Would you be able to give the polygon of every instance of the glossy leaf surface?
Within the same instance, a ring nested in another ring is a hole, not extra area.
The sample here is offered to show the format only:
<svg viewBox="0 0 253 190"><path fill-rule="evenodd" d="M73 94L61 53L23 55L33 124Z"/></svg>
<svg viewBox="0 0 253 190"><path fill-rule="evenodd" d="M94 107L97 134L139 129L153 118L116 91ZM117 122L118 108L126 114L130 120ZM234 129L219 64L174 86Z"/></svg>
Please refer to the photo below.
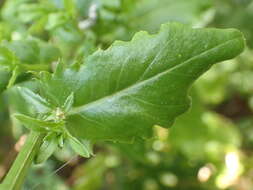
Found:
<svg viewBox="0 0 253 190"><path fill-rule="evenodd" d="M42 78L42 93L46 99L56 106L62 106L67 98L73 91L75 96L73 107L66 119L66 127L74 136L87 139L100 140L111 140L128 141L132 140L136 137L146 138L152 136L152 126L157 125L165 127L170 127L176 117L186 111L190 105L190 101L187 95L187 92L192 83L215 63L232 58L239 54L244 49L244 40L242 35L239 31L232 29L223 30L217 29L192 29L187 26L175 23L171 23L163 25L159 33L154 35L150 35L146 32L140 32L136 34L130 42L125 42L117 41L108 49L104 51L100 50L89 56L84 64L78 68L75 66L65 69L61 65L53 76L45 72Z"/></svg>

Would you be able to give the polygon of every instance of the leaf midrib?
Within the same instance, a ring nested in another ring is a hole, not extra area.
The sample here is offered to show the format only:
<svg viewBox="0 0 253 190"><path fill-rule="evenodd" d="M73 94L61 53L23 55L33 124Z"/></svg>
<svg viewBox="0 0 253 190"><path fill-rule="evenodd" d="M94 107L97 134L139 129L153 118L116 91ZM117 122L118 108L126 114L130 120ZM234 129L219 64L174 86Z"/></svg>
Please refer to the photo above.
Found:
<svg viewBox="0 0 253 190"><path fill-rule="evenodd" d="M121 90L104 97L101 98L87 104L81 106L75 107L70 111L68 115L73 115L80 112L86 108L92 105L95 105L105 100L122 93L124 94L124 91L126 91L130 89L135 87L140 86L145 83L153 80L178 68L179 67L181 67L191 61L210 52L223 46L230 42L241 38L242 37L238 35L238 36L234 38L221 43L209 49L204 51L199 54L192 57L191 57L180 64L176 65L173 67L149 78L138 83L134 83L126 88L125 88Z"/></svg>

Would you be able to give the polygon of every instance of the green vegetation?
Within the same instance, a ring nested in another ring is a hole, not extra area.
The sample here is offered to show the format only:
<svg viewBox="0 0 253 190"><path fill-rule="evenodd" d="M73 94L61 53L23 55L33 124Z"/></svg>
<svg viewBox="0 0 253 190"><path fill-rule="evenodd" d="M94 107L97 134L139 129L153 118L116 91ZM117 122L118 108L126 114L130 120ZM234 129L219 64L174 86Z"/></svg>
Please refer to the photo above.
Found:
<svg viewBox="0 0 253 190"><path fill-rule="evenodd" d="M252 115L253 107L253 55L252 50L253 30L250 21L253 16L253 1L249 0L158 0L8 0L0 2L0 166L0 190L136 190L161 190L165 189L182 190L249 190L252 186L252 171L253 119Z"/></svg>

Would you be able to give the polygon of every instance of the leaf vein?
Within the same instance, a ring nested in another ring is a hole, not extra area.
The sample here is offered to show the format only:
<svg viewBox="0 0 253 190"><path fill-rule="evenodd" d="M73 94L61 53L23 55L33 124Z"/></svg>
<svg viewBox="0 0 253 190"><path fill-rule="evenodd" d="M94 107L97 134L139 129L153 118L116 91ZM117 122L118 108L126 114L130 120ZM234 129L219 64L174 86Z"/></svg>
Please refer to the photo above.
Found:
<svg viewBox="0 0 253 190"><path fill-rule="evenodd" d="M121 94L119 93L124 93L128 90L135 87L140 86L146 83L156 79L165 74L167 74L176 69L179 67L181 67L186 64L193 60L198 58L206 54L211 51L219 48L232 41L239 39L241 37L235 37L235 38L228 40L213 47L203 52L188 59L180 64L177 65L156 75L150 78L140 82L138 84L134 83L136 85L131 85L128 87L112 94L99 99L84 105L77 107L73 108L69 113L71 115L75 114L79 112L85 108L87 108L91 106L93 106L103 101L112 97Z"/></svg>

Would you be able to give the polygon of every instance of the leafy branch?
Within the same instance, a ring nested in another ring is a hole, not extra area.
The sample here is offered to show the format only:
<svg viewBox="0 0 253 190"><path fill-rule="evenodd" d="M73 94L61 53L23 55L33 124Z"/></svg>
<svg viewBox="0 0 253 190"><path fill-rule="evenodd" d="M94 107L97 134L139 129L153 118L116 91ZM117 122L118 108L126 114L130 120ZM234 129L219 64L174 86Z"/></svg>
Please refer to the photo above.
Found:
<svg viewBox="0 0 253 190"><path fill-rule="evenodd" d="M62 148L66 141L75 152L82 156L87 157L92 156L91 142L99 140L108 140L124 142L130 142L140 137L145 139L151 137L153 125L159 125L166 128L171 126L175 118L187 110L190 106L190 100L187 93L193 82L211 67L215 63L235 57L243 51L244 45L244 38L238 30L230 29L225 30L215 29L192 29L184 24L170 23L162 26L158 34L151 35L146 32L138 32L129 43L118 41L105 51L99 50L86 58L84 63L66 66L60 62L54 74L45 71L41 73L39 80L41 93L37 94L27 88L20 88L20 93L28 106L32 107L35 114L32 116L16 114L16 118L26 127L32 131L26 143L3 183L4 188L12 190L19 190L23 181L28 168L36 156L36 162L43 162L52 154L57 147ZM14 175L18 170L18 175L16 180ZM40 151L37 151L41 143Z"/></svg>

